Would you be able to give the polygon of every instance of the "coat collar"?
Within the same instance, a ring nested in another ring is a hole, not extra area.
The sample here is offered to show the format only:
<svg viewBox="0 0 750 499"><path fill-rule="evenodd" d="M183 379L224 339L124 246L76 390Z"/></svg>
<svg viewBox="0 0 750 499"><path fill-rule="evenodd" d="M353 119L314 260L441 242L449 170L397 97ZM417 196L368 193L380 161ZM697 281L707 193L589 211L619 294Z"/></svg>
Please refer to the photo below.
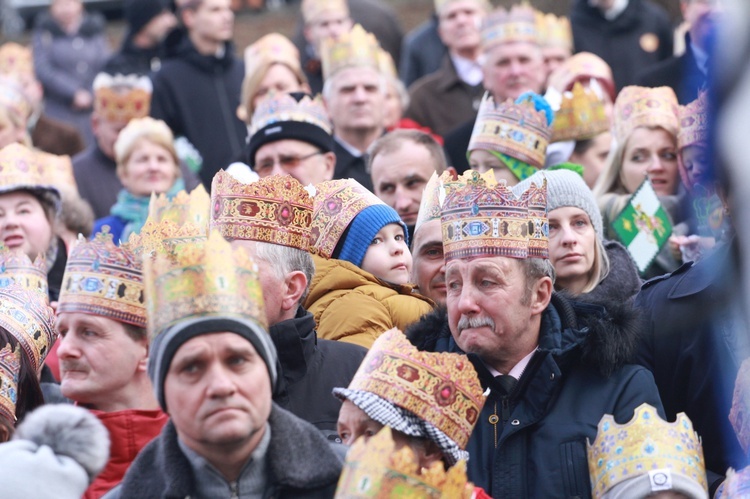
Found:
<svg viewBox="0 0 750 499"><path fill-rule="evenodd" d="M307 372L309 362L317 349L317 335L315 329L316 325L312 314L299 305L295 317L271 326L270 335L278 353L278 357L282 375L279 385L279 391L283 392L286 386L303 378Z"/></svg>

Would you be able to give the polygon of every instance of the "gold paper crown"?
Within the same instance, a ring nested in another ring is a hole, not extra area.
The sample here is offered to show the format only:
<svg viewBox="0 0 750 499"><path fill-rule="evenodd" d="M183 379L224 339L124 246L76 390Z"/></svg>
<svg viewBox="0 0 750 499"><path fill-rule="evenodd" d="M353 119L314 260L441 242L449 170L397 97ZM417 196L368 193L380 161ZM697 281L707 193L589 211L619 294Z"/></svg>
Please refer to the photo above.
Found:
<svg viewBox="0 0 750 499"><path fill-rule="evenodd" d="M278 33L270 33L257 40L256 42L246 48L244 53L245 67L245 75L253 75L257 71L258 67L265 63L278 63L286 65L295 70L300 71L300 58L299 51L295 45L286 37Z"/></svg>
<svg viewBox="0 0 750 499"><path fill-rule="evenodd" d="M567 17L563 16L558 17L550 13L545 14L538 11L535 14L540 44L545 47L561 47L572 51L573 47L573 36L570 22Z"/></svg>
<svg viewBox="0 0 750 499"><path fill-rule="evenodd" d="M341 69L352 67L370 67L379 71L379 63L378 52L380 48L377 40L374 35L365 31L358 23L349 32L344 34L337 39L328 38L322 41L321 58L324 80L328 78Z"/></svg>
<svg viewBox="0 0 750 499"><path fill-rule="evenodd" d="M118 247L113 240L106 226L104 232L100 232L90 242L80 238L68 257L59 298L58 313L69 312L77 312L105 317L142 328L146 328L146 312L144 302L142 268L140 258L125 245Z"/></svg>
<svg viewBox="0 0 750 499"><path fill-rule="evenodd" d="M540 187L532 183L519 197L503 182L497 183L492 170L482 174L469 170L456 180L444 183L445 197L442 208L441 220L445 258L446 262L453 259L477 256L500 256L520 259L531 258L548 258L547 183L546 178Z"/></svg>
<svg viewBox="0 0 750 499"><path fill-rule="evenodd" d="M410 411L439 429L455 442L461 449L465 449L476 422L485 402L482 388L475 370L464 354L420 352L408 341L401 331L392 329L379 336L363 360L348 388L370 392L402 408Z"/></svg>
<svg viewBox="0 0 750 499"><path fill-rule="evenodd" d="M312 221L313 201L305 188L294 178L289 175L273 175L246 185L221 169L214 178L212 183L211 216L211 229L217 229L225 238L257 241L281 245L308 251L310 246L310 229Z"/></svg>
<svg viewBox="0 0 750 499"><path fill-rule="evenodd" d="M707 144L709 130L708 101L706 92L700 92L697 99L684 106L679 106L679 111L680 127L678 135L679 150L695 144Z"/></svg>
<svg viewBox="0 0 750 499"><path fill-rule="evenodd" d="M524 42L538 45L540 40L534 9L529 4L513 5L509 10L499 7L489 14L484 23L481 34L482 40L482 49L486 51L498 44L514 42Z"/></svg>
<svg viewBox="0 0 750 499"><path fill-rule="evenodd" d="M21 348L13 349L9 343L0 351L0 412L7 422L16 422L16 410L18 390L18 384L21 365Z"/></svg>
<svg viewBox="0 0 750 499"><path fill-rule="evenodd" d="M614 123L614 132L618 143L624 145L633 130L639 127L660 127L676 137L679 131L678 104L674 91L669 87L661 87L653 88L634 86L626 86L620 92L615 102Z"/></svg>
<svg viewBox="0 0 750 499"><path fill-rule="evenodd" d="M298 101L291 95L287 93L270 95L260 102L254 112L249 130L249 137L253 136L260 130L271 124L291 121L310 124L319 127L328 134L332 134L332 126L327 112L319 95L314 98L305 95Z"/></svg>
<svg viewBox="0 0 750 499"><path fill-rule="evenodd" d="M59 197L59 193L47 176L48 172L39 160L35 152L23 145L13 142L0 150L0 192L8 192L23 189L41 189L48 190Z"/></svg>
<svg viewBox="0 0 750 499"><path fill-rule="evenodd" d="M533 102L526 100L518 105L509 99L503 103L496 104L490 93L486 92L481 102L470 140L468 150L481 149L500 152L538 168L544 167L546 150L552 134L552 127L548 125L546 116L543 111L536 111Z"/></svg>
<svg viewBox="0 0 750 499"><path fill-rule="evenodd" d="M259 282L257 266L250 256L241 248L232 249L231 245L218 232L213 231L205 242L196 242L177 246L171 259L159 254L144 260L147 305L149 321L149 334L152 338L176 322L191 317L212 315L240 317L250 319L267 328L262 291Z"/></svg>
<svg viewBox="0 0 750 499"><path fill-rule="evenodd" d="M72 162L70 156L52 154L39 150L34 151L37 160L41 165L42 170L45 172L44 177L48 182L56 187L60 190L66 190L72 193L78 193L78 187L74 176Z"/></svg>
<svg viewBox="0 0 750 499"><path fill-rule="evenodd" d="M669 423L661 419L654 408L645 403L635 409L633 420L623 425L616 424L613 415L605 415L599 423L596 438L592 445L587 441L588 462L594 498L599 498L618 484L657 469L668 469L673 473L677 473L698 483L707 491L705 464L700 439L693 429L692 423L684 413L679 413L675 422Z"/></svg>
<svg viewBox="0 0 750 499"><path fill-rule="evenodd" d="M324 12L332 12L344 14L347 16L349 15L349 9L346 0L303 0L301 3L301 11L305 24L315 22Z"/></svg>
<svg viewBox="0 0 750 499"><path fill-rule="evenodd" d="M0 74L7 75L15 75L22 76L34 74L33 63L33 56L31 48L23 46L13 42L9 42L0 46Z"/></svg>
<svg viewBox="0 0 750 499"><path fill-rule="evenodd" d="M38 372L56 338L54 327L55 321L54 310L49 306L47 297L36 290L26 289L14 284L0 288L0 327L4 328L17 339L32 365L34 372Z"/></svg>
<svg viewBox="0 0 750 499"><path fill-rule="evenodd" d="M433 173L426 186L423 192L417 219L415 226L415 233L423 223L433 220L440 220L441 216L441 208L444 195L444 191L442 187L443 183L453 180L453 174L449 171L445 171L439 176L435 173Z"/></svg>
<svg viewBox="0 0 750 499"><path fill-rule="evenodd" d="M25 289L38 292L44 297L48 298L48 287L46 261L45 256L41 254L32 262L30 258L22 251L14 251L0 245L0 288L15 285Z"/></svg>
<svg viewBox="0 0 750 499"><path fill-rule="evenodd" d="M338 243L345 230L356 216L367 207L384 203L375 195L353 179L339 179L337 180L325 181L315 185L315 193L313 199L313 213L311 229L310 252L325 258L331 258Z"/></svg>
<svg viewBox="0 0 750 499"><path fill-rule="evenodd" d="M151 94L153 90L151 82L147 76L129 75L119 75L112 76L105 73L99 73L93 83L95 97L94 104L94 110L98 116L108 121L126 123L135 118L142 118L148 116L150 109Z"/></svg>
<svg viewBox="0 0 750 499"><path fill-rule="evenodd" d="M389 499L411 498L428 499L468 499L472 497L474 486L466 480L466 461L460 461L446 472L441 462L434 462L430 468L421 469L412 449L405 445L397 451L393 440L391 429L386 426L366 442L364 438L357 439L347 454L346 459L334 497L340 499L368 499L372 498Z"/></svg>
<svg viewBox="0 0 750 499"><path fill-rule="evenodd" d="M607 117L603 102L594 91L583 87L580 83L576 81L571 94L564 93L560 109L556 112L553 124L552 142L589 139L610 129L610 123Z"/></svg>

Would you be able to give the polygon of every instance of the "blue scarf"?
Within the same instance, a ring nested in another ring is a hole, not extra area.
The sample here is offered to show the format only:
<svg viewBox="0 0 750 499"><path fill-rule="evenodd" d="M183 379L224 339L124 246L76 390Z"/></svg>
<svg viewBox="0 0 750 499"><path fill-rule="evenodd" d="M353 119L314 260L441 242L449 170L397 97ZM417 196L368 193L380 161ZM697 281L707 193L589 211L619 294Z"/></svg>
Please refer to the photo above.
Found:
<svg viewBox="0 0 750 499"><path fill-rule="evenodd" d="M119 192L117 200L110 210L110 214L119 218L125 221L125 226L120 237L120 241L127 241L131 233L138 233L145 223L148 217L149 211L150 196L137 196L132 194L124 188ZM167 196L170 200L181 191L185 189L183 178L178 178L167 192Z"/></svg>

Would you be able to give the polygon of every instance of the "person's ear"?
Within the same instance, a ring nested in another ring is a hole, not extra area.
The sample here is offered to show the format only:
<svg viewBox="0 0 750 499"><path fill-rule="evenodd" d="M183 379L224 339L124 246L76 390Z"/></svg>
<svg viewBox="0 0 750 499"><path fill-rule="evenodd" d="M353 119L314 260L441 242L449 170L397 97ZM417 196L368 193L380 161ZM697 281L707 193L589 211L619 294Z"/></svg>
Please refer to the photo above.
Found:
<svg viewBox="0 0 750 499"><path fill-rule="evenodd" d="M534 315L543 313L542 312L546 309L549 304L553 290L553 285L552 280L549 276L544 276L535 283L531 298L532 298L531 305L531 310Z"/></svg>
<svg viewBox="0 0 750 499"><path fill-rule="evenodd" d="M326 167L326 180L332 180L334 174L336 162L336 156L334 152L330 151L323 155Z"/></svg>
<svg viewBox="0 0 750 499"><path fill-rule="evenodd" d="M285 288L281 303L282 311L288 311L297 308L301 299L307 288L307 279L303 271L293 271L286 276L284 283Z"/></svg>

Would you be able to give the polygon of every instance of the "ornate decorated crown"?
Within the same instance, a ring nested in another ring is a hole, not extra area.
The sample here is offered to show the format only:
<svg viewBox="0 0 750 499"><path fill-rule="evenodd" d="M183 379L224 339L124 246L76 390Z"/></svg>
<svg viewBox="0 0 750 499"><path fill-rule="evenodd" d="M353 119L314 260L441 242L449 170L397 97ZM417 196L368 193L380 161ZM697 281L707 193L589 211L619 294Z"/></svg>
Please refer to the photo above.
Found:
<svg viewBox="0 0 750 499"><path fill-rule="evenodd" d="M310 246L310 232L313 210L313 201L308 192L297 180L289 175L273 175L249 184L242 183L221 169L214 178L212 183L211 216L211 229L217 229L227 239L251 240L281 245L308 251Z"/></svg>
<svg viewBox="0 0 750 499"><path fill-rule="evenodd" d="M7 75L34 75L33 60L33 54L31 48L23 46L14 42L8 42L0 46L0 74Z"/></svg>
<svg viewBox="0 0 750 499"><path fill-rule="evenodd" d="M1 245L0 246L0 288L15 285L25 289L38 292L44 297L48 298L48 287L46 261L45 256L41 254L35 258L33 262L24 252L11 250Z"/></svg>
<svg viewBox="0 0 750 499"><path fill-rule="evenodd" d="M112 122L122 122L126 123L135 118L141 118L149 115L151 96L153 89L151 81L147 76L129 75L123 75L119 74L114 76L104 73L99 73L93 82L94 96L94 109L98 116Z"/></svg>
<svg viewBox="0 0 750 499"><path fill-rule="evenodd" d="M577 81L573 87L572 93L564 93L560 109L556 112L553 124L552 142L589 139L610 129L610 122L606 115L604 103L593 90L585 88Z"/></svg>
<svg viewBox="0 0 750 499"><path fill-rule="evenodd" d="M552 127L547 124L547 119L544 112L536 110L533 102L527 101L517 104L510 99L500 104L495 103L493 96L486 92L481 102L470 140L468 150L481 149L500 152L536 167L540 168L544 165L546 150L552 134Z"/></svg>
<svg viewBox="0 0 750 499"><path fill-rule="evenodd" d="M44 176L49 182L60 190L66 190L72 193L78 193L78 189L73 170L71 156L51 154L40 150L35 150L36 159L41 165L42 170L45 172Z"/></svg>
<svg viewBox="0 0 750 499"><path fill-rule="evenodd" d="M361 211L370 206L384 203L375 195L353 179L339 179L337 180L325 181L315 185L315 193L313 199L313 216L311 226L310 252L330 259L341 237L351 222Z"/></svg>
<svg viewBox="0 0 750 499"><path fill-rule="evenodd" d="M47 296L35 290L26 289L14 284L0 288L0 327L4 328L17 339L32 365L35 372L39 370L56 338L54 327L55 321L54 311L49 305Z"/></svg>
<svg viewBox="0 0 750 499"><path fill-rule="evenodd" d="M545 47L561 47L566 48L572 51L573 47L573 36L570 22L567 17L563 16L558 17L550 13L546 14L538 11L535 14L540 44Z"/></svg>
<svg viewBox="0 0 750 499"><path fill-rule="evenodd" d="M466 480L466 461L460 461L446 472L441 462L434 462L430 468L421 469L415 455L409 446L404 446L397 451L390 427L384 427L366 442L364 438L358 439L349 450L334 497L341 499L402 498L439 499L468 499L472 497L474 486Z"/></svg>
<svg viewBox="0 0 750 499"><path fill-rule="evenodd" d="M432 220L440 220L441 216L441 208L444 195L444 191L442 187L443 183L453 180L452 172L446 171L439 176L434 172L425 187L420 204L417 220L415 226L415 233L422 224Z"/></svg>
<svg viewBox="0 0 750 499"><path fill-rule="evenodd" d="M414 413L440 430L457 443L461 450L465 448L485 401L482 388L475 370L464 355L445 353L419 352L398 329L392 329L379 336L365 357L348 388L370 392Z"/></svg>
<svg viewBox="0 0 750 499"><path fill-rule="evenodd" d="M21 365L21 349L17 347L14 351L10 344L6 344L0 351L0 412L6 420L12 422L16 421L16 416L15 414L17 402L19 376Z"/></svg>
<svg viewBox="0 0 750 499"><path fill-rule="evenodd" d="M105 226L105 231L98 233L91 242L80 238L68 257L59 298L58 313L71 312L78 312L106 317L142 328L146 328L146 313L143 290L142 265L139 257L125 245L118 246L112 241L112 236Z"/></svg>
<svg viewBox="0 0 750 499"><path fill-rule="evenodd" d="M486 19L481 33L482 39L482 49L486 51L498 44L513 42L524 42L539 45L540 37L534 9L529 4L518 4L513 6L508 10L500 6L489 14Z"/></svg>
<svg viewBox="0 0 750 499"><path fill-rule="evenodd" d="M52 180L48 177L46 169L38 159L36 153L26 146L13 142L0 150L0 193L8 192L23 189L35 190L39 189L49 191L59 198L59 192L52 184Z"/></svg>
<svg viewBox="0 0 750 499"><path fill-rule="evenodd" d="M249 130L249 136L252 137L255 133L269 125L276 123L293 121L312 124L322 129L328 134L332 134L332 126L327 112L319 95L314 98L305 95L298 102L291 94L282 93L269 96L261 101L254 112Z"/></svg>
<svg viewBox="0 0 750 499"><path fill-rule="evenodd" d="M622 145L626 142L633 130L639 127L661 127L676 137L679 131L678 102L674 91L669 87L660 87L654 88L634 86L626 86L620 92L615 102L614 123L614 132L618 143Z"/></svg>
<svg viewBox="0 0 750 499"><path fill-rule="evenodd" d="M301 3L301 11L305 23L310 23L316 21L324 12L335 12L349 15L349 9L346 0L303 0Z"/></svg>
<svg viewBox="0 0 750 499"><path fill-rule="evenodd" d="M251 319L266 328L266 319L262 292L259 281L257 266L250 256L241 248L232 249L231 245L217 231L213 231L206 241L177 245L171 258L159 254L144 260L149 334L152 338L176 322L191 317L212 315L235 316Z"/></svg>
<svg viewBox="0 0 750 499"><path fill-rule="evenodd" d="M613 415L605 415L599 423L596 438L592 444L587 442L588 463L594 497L599 498L619 483L646 474L649 470L668 469L673 473L678 473L698 483L707 491L704 457L700 440L687 416L683 413L678 414L675 422L669 423L661 419L654 408L644 403L635 409L633 420L623 425L616 424Z"/></svg>
<svg viewBox="0 0 750 499"><path fill-rule="evenodd" d="M328 38L323 41L321 49L321 58L324 80L328 78L339 70L350 67L370 67L379 71L379 59L378 52L380 48L377 40L373 34L367 32L358 23L349 32L344 34L337 39Z"/></svg>
<svg viewBox="0 0 750 499"><path fill-rule="evenodd" d="M269 33L256 41L245 49L244 55L246 75L253 75L261 64L267 62L271 62L284 64L293 69L300 70L300 58L299 51L295 45L286 37L278 33Z"/></svg>
<svg viewBox="0 0 750 499"><path fill-rule="evenodd" d="M708 100L706 92L701 92L696 100L689 103L685 106L679 106L679 113L680 127L678 135L679 150L694 144L707 144L709 129Z"/></svg>
<svg viewBox="0 0 750 499"><path fill-rule="evenodd" d="M726 474L726 478L723 485L719 490L721 491L720 499L747 499L750 495L750 465L739 471L729 468Z"/></svg>
<svg viewBox="0 0 750 499"><path fill-rule="evenodd" d="M470 170L454 181L444 182L445 196L442 208L441 222L445 257L446 262L453 259L477 256L500 256L520 259L531 258L548 258L547 186L545 181L540 187L533 183L519 197L503 182L497 183L492 170L482 174Z"/></svg>

